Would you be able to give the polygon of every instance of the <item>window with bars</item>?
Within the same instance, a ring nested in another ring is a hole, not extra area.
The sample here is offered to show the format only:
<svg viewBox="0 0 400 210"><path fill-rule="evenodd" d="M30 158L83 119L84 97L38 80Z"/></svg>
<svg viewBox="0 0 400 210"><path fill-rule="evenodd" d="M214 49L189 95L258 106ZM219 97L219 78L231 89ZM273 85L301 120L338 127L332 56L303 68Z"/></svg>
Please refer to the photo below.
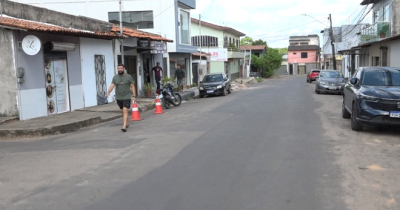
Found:
<svg viewBox="0 0 400 210"><path fill-rule="evenodd" d="M192 39L192 45L195 46L200 46L200 42L202 47L218 47L218 39L217 37L209 36L194 36L190 39Z"/></svg>

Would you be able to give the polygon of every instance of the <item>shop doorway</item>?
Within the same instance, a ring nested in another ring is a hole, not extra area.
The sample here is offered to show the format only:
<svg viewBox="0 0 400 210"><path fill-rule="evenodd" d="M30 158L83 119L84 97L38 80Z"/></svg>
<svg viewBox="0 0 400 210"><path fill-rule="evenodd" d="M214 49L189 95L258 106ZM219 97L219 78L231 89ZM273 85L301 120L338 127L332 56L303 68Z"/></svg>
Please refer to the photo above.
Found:
<svg viewBox="0 0 400 210"><path fill-rule="evenodd" d="M192 73L193 77L192 84L194 84L194 83L198 85L199 84L198 77L199 79L198 67L198 63L192 63Z"/></svg>
<svg viewBox="0 0 400 210"><path fill-rule="evenodd" d="M135 91L136 96L137 94L137 60L136 56L124 56L124 58L125 64L124 64L127 74L129 74L133 79L136 93ZM121 56L118 56L118 63L121 63Z"/></svg>
<svg viewBox="0 0 400 210"><path fill-rule="evenodd" d="M47 105L48 115L52 115L66 112L70 111L70 103L69 88L68 79L67 60L67 56L66 52L45 52L44 55L45 73L46 91Z"/></svg>
<svg viewBox="0 0 400 210"><path fill-rule="evenodd" d="M96 80L97 100L97 104L99 105L108 104L107 97L107 92L106 75L105 56L103 55L94 55L95 63L95 74Z"/></svg>

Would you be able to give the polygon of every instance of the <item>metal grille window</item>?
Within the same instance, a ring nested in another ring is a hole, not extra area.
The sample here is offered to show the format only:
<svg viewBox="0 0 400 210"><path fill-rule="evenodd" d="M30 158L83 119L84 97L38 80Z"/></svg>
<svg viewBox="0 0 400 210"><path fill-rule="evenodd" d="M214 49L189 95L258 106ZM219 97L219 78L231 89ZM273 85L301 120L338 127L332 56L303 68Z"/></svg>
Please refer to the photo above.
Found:
<svg viewBox="0 0 400 210"><path fill-rule="evenodd" d="M122 12L122 24L123 26L135 29L150 29L154 28L153 13L153 11L125 11L127 12ZM119 12L109 12L108 14L109 22L116 24L119 24L120 22L119 16Z"/></svg>
<svg viewBox="0 0 400 210"><path fill-rule="evenodd" d="M192 45L195 46L200 46L200 40L201 42L201 46L208 47L218 47L218 39L217 37L207 36L194 36L190 39L192 39Z"/></svg>
<svg viewBox="0 0 400 210"><path fill-rule="evenodd" d="M301 52L301 58L308 58L308 53L306 52Z"/></svg>
<svg viewBox="0 0 400 210"><path fill-rule="evenodd" d="M106 93L107 95L106 76L105 57L104 55L94 55L95 70L96 82L97 95L98 105L103 105L101 104L107 103L107 98Z"/></svg>

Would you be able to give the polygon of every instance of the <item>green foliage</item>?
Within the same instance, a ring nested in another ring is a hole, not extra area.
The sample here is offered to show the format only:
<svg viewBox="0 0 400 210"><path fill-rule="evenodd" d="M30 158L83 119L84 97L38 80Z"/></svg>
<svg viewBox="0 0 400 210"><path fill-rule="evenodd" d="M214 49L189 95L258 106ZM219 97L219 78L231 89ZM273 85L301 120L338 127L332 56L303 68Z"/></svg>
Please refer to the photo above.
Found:
<svg viewBox="0 0 400 210"><path fill-rule="evenodd" d="M278 50L280 54L288 54L288 48L277 48L277 50Z"/></svg>
<svg viewBox="0 0 400 210"><path fill-rule="evenodd" d="M263 76L267 78L271 77L274 73L275 69L277 69L281 66L282 62L282 57L278 49L268 48L266 53L265 55L261 55L258 57L254 55L252 55L252 65L253 65L257 68L259 73L263 72Z"/></svg>
<svg viewBox="0 0 400 210"><path fill-rule="evenodd" d="M383 26L382 26L381 30L378 32L381 34L386 34L389 29L389 25L387 24Z"/></svg>
<svg viewBox="0 0 400 210"><path fill-rule="evenodd" d="M261 78L256 78L256 81L260 83L261 82L264 80Z"/></svg>
<svg viewBox="0 0 400 210"><path fill-rule="evenodd" d="M194 83L193 82L192 87L197 87L197 85L198 84Z"/></svg>
<svg viewBox="0 0 400 210"><path fill-rule="evenodd" d="M243 38L243 40L242 38L240 42L241 46L248 45L252 45L253 41L253 39L251 37L247 36Z"/></svg>
<svg viewBox="0 0 400 210"><path fill-rule="evenodd" d="M258 45L265 45L267 47L268 46L266 41L265 41L261 39L254 41L252 43L253 46Z"/></svg>
<svg viewBox="0 0 400 210"><path fill-rule="evenodd" d="M161 84L167 84L170 80L171 79L167 76L163 78L162 78L161 82L163 83Z"/></svg>
<svg viewBox="0 0 400 210"><path fill-rule="evenodd" d="M229 48L232 48L234 50L232 51L239 52L240 51L236 46L234 43L230 43L232 44L229 44Z"/></svg>
<svg viewBox="0 0 400 210"><path fill-rule="evenodd" d="M144 86L144 91L146 92L150 92L154 91L154 86L150 83L145 83Z"/></svg>

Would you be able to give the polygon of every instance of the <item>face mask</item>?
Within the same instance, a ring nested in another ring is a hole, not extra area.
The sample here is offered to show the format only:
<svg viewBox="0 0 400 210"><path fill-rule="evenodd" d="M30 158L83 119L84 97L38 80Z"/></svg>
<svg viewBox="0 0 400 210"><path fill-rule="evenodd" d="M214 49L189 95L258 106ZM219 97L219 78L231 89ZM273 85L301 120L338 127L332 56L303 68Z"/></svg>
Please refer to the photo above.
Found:
<svg viewBox="0 0 400 210"><path fill-rule="evenodd" d="M122 71L118 71L119 76L120 75L123 75L125 73Z"/></svg>

